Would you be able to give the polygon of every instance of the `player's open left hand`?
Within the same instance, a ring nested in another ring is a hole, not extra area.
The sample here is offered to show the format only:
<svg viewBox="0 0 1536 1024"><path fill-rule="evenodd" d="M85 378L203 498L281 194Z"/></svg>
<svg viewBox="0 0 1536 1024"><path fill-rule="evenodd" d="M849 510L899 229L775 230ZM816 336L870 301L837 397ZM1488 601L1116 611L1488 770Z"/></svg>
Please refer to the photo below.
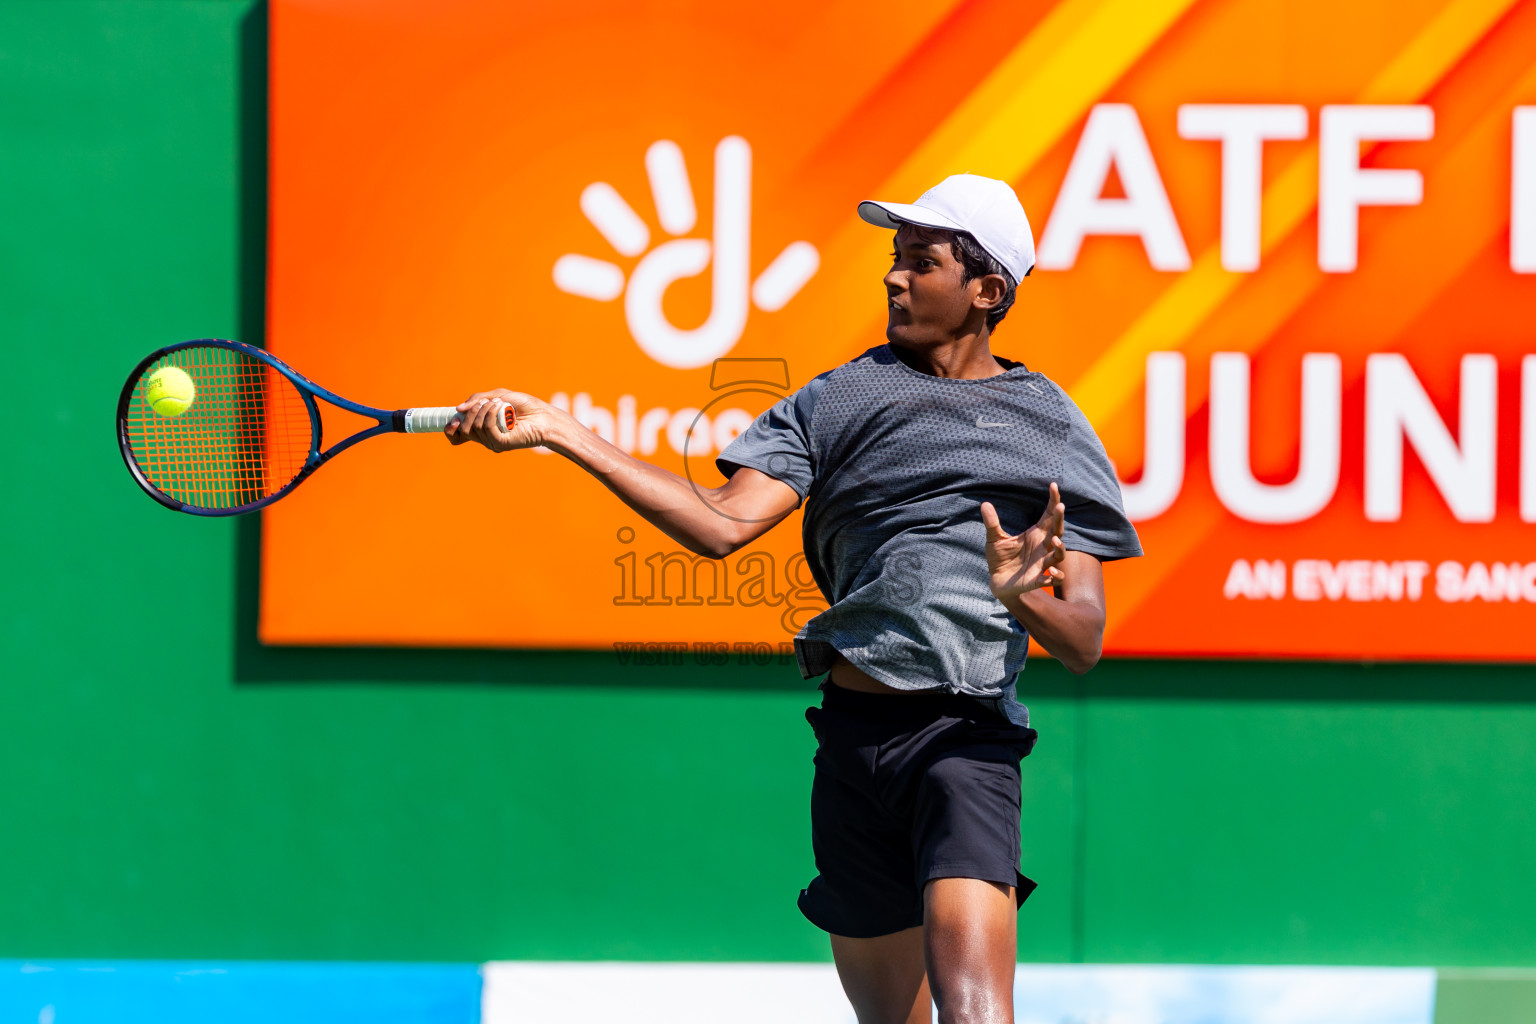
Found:
<svg viewBox="0 0 1536 1024"><path fill-rule="evenodd" d="M1063 536L1065 505L1061 502L1058 486L1052 482L1046 507L1037 523L1018 535L1011 535L1002 529L996 510L990 502L982 502L980 508L987 531L986 552L993 594L1000 599L1015 596L1061 582L1065 576L1058 567L1065 557Z"/></svg>
<svg viewBox="0 0 1536 1024"><path fill-rule="evenodd" d="M457 405L459 415L450 420L443 432L454 445L474 440L495 453L536 446L544 442L547 423L552 413L550 407L534 396L505 389L476 393ZM504 429L503 408L510 405L516 414L515 424L510 432Z"/></svg>

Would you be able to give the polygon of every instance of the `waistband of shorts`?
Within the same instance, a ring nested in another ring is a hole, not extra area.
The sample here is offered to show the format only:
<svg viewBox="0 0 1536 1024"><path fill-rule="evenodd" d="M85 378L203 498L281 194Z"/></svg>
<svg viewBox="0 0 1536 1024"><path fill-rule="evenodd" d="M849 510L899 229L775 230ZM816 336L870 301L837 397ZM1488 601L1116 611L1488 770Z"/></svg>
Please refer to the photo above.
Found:
<svg viewBox="0 0 1536 1024"><path fill-rule="evenodd" d="M941 715L970 718L985 717L987 708L976 697L939 689L913 691L898 693L876 693L849 689L835 684L828 679L819 684L822 694L821 706L828 710L845 712L876 720L902 720L937 717Z"/></svg>

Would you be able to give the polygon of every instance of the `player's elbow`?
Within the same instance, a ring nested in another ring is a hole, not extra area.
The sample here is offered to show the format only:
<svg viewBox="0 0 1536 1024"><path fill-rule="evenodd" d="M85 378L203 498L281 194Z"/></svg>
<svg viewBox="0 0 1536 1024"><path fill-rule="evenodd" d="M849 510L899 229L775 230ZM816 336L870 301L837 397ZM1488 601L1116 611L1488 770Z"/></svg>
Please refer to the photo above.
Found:
<svg viewBox="0 0 1536 1024"><path fill-rule="evenodd" d="M723 560L734 552L736 548L727 544L717 543L711 543L695 550L695 553L707 558L715 560Z"/></svg>
<svg viewBox="0 0 1536 1024"><path fill-rule="evenodd" d="M1097 665L1101 655L1101 650L1095 649L1090 652L1075 653L1073 657L1063 660L1064 665L1073 675L1083 675Z"/></svg>
<svg viewBox="0 0 1536 1024"><path fill-rule="evenodd" d="M749 545L770 529L783 516L773 517L752 509L740 517L746 521L740 522L722 518L721 522L713 528L705 543L705 550L698 552L712 558L722 559Z"/></svg>
<svg viewBox="0 0 1536 1024"><path fill-rule="evenodd" d="M1074 675L1083 675L1096 666L1102 655L1102 631L1095 631L1094 636L1082 638L1061 660L1065 667Z"/></svg>
<svg viewBox="0 0 1536 1024"><path fill-rule="evenodd" d="M718 560L727 558L738 550L748 542L746 538L740 535L740 531L732 528L735 524L719 526L710 536L703 539L696 553L709 558Z"/></svg>

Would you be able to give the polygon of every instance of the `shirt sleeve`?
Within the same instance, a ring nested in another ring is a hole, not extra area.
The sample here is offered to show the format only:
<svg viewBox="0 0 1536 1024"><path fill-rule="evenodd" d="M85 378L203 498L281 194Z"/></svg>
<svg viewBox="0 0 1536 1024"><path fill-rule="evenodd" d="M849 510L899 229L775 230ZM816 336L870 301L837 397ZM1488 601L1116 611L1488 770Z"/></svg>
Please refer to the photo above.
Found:
<svg viewBox="0 0 1536 1024"><path fill-rule="evenodd" d="M1143 553L1136 530L1125 514L1118 479L1100 440L1084 414L1063 392L1071 423L1063 475L1059 485L1063 502L1066 506L1063 539L1067 550L1084 551L1105 560L1139 556Z"/></svg>
<svg viewBox="0 0 1536 1024"><path fill-rule="evenodd" d="M749 467L781 481L792 488L803 501L808 496L815 478L816 464L811 435L811 421L814 403L827 374L823 374L776 403L763 413L716 457L717 468L729 479L739 467Z"/></svg>

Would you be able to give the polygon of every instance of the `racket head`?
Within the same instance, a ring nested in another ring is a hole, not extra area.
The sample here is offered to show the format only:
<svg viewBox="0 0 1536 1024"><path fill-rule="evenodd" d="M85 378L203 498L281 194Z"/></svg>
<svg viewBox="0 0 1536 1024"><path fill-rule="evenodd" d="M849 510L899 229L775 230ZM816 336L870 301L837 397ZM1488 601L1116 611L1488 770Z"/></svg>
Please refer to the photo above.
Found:
<svg viewBox="0 0 1536 1024"><path fill-rule="evenodd" d="M320 464L321 418L306 380L268 353L237 341L200 339L162 348L143 359L127 377L118 402L117 428L120 451L130 473L147 493L171 509L206 516L227 516L253 511L282 497ZM150 376L164 367L177 367L191 378L195 390L190 406L178 415L156 413L147 393Z"/></svg>

